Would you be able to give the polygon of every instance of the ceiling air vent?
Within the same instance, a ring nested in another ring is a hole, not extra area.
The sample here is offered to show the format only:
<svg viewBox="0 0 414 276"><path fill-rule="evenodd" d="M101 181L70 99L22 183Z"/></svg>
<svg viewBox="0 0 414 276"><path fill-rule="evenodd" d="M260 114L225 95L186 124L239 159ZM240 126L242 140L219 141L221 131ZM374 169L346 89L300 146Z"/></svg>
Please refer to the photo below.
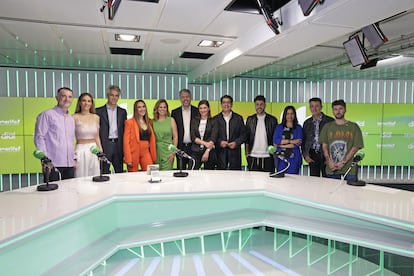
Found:
<svg viewBox="0 0 414 276"><path fill-rule="evenodd" d="M183 52L180 57L183 58L201 59L207 59L214 54L203 53L187 52Z"/></svg>
<svg viewBox="0 0 414 276"><path fill-rule="evenodd" d="M110 50L111 54L126 55L138 55L138 56L142 55L143 49L129 48L115 48L111 47Z"/></svg>

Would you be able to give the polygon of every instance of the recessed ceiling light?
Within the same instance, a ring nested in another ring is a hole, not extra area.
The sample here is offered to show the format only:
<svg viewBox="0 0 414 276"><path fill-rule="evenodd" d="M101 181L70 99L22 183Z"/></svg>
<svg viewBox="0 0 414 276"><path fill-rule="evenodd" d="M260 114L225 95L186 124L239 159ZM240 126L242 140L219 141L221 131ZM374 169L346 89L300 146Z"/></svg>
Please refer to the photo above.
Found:
<svg viewBox="0 0 414 276"><path fill-rule="evenodd" d="M115 39L116 41L133 42L139 42L140 38L141 37L137 35L125 34L115 34Z"/></svg>
<svg viewBox="0 0 414 276"><path fill-rule="evenodd" d="M206 40L202 40L198 45L198 46L203 47L219 47L225 42L221 41L216 41Z"/></svg>

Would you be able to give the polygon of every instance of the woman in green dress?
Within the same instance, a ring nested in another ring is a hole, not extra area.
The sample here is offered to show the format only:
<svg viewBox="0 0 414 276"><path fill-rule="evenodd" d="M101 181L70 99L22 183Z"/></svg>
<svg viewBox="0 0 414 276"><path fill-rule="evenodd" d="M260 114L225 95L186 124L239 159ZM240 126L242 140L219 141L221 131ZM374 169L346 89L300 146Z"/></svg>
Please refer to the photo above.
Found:
<svg viewBox="0 0 414 276"><path fill-rule="evenodd" d="M156 140L156 150L157 156L155 164L159 164L161 170L169 170L173 169L173 166L175 154L174 152L172 153L168 150L168 146L172 144L177 148L178 140L178 135L177 126L175 120L170 115L168 105L165 99L161 99L156 102L154 107L153 114L153 129L155 134Z"/></svg>

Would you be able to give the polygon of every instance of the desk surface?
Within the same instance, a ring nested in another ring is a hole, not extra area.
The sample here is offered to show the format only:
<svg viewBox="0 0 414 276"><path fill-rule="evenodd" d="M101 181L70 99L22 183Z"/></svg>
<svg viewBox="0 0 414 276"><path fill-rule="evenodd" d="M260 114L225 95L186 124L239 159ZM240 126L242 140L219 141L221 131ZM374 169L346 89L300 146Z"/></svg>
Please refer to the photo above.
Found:
<svg viewBox="0 0 414 276"><path fill-rule="evenodd" d="M269 177L267 173L238 171L192 171L187 178L177 178L172 176L172 171L160 171L162 182L158 183L148 183L150 177L143 172L135 173L112 174L109 182L93 182L91 177L79 178L61 181L58 190L47 192L37 192L35 186L0 194L0 241L23 233L38 226L66 216L87 207L116 196L139 195L145 197L180 197L195 194L213 194L250 192L266 193L267 195L293 201L303 205L310 205L353 216L360 216L370 218L400 222L404 224L414 224L414 193L405 191L372 185L361 187L350 186L338 180L314 177L291 175L278 179Z"/></svg>

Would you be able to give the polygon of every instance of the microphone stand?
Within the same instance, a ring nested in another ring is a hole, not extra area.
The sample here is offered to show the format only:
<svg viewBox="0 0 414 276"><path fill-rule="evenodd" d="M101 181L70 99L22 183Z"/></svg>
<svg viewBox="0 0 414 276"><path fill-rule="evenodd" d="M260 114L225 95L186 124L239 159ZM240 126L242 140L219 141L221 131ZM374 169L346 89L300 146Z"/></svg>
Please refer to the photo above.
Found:
<svg viewBox="0 0 414 276"><path fill-rule="evenodd" d="M42 170L45 177L45 180L46 184L40 185L37 186L37 191L50 191L58 189L58 185L53 183L49 183L50 171L50 170L54 169L54 167L50 159L46 157L44 159L43 157L41 161L42 165Z"/></svg>
<svg viewBox="0 0 414 276"><path fill-rule="evenodd" d="M364 186L367 184L364 181L360 180L358 180L358 166L356 166L356 179L355 181L349 180L347 180L347 184L349 185L356 186ZM356 165L357 165L358 162L354 161L352 161L351 165L344 175L344 180L345 178L353 167Z"/></svg>
<svg viewBox="0 0 414 276"><path fill-rule="evenodd" d="M270 177L278 178L282 178L285 177L285 173L288 169L290 166L290 162L285 158L284 158L283 154L279 152L275 152L276 157L275 168L275 172L269 174ZM284 161L286 163L286 167L283 170L279 171L278 170L278 166L280 161Z"/></svg>
<svg viewBox="0 0 414 276"><path fill-rule="evenodd" d="M178 156L178 167L180 171L178 172L174 172L173 175L175 177L187 177L188 175L188 173L187 172L183 172L182 169L182 158L183 158L182 156Z"/></svg>
<svg viewBox="0 0 414 276"><path fill-rule="evenodd" d="M100 174L99 176L95 176L91 179L95 182L102 182L109 181L111 177L103 175L103 168L104 156L105 158L104 153L99 153L97 154L100 165Z"/></svg>
<svg viewBox="0 0 414 276"><path fill-rule="evenodd" d="M339 187L341 187L346 177L354 166L357 165L357 164L360 160L356 161L352 161L351 165L350 166L345 173L341 179L341 182L329 193L332 193L338 190ZM347 184L353 186L365 186L366 184L364 181L360 180L358 180L358 165L356 168L356 179L355 181L349 180L347 180Z"/></svg>

